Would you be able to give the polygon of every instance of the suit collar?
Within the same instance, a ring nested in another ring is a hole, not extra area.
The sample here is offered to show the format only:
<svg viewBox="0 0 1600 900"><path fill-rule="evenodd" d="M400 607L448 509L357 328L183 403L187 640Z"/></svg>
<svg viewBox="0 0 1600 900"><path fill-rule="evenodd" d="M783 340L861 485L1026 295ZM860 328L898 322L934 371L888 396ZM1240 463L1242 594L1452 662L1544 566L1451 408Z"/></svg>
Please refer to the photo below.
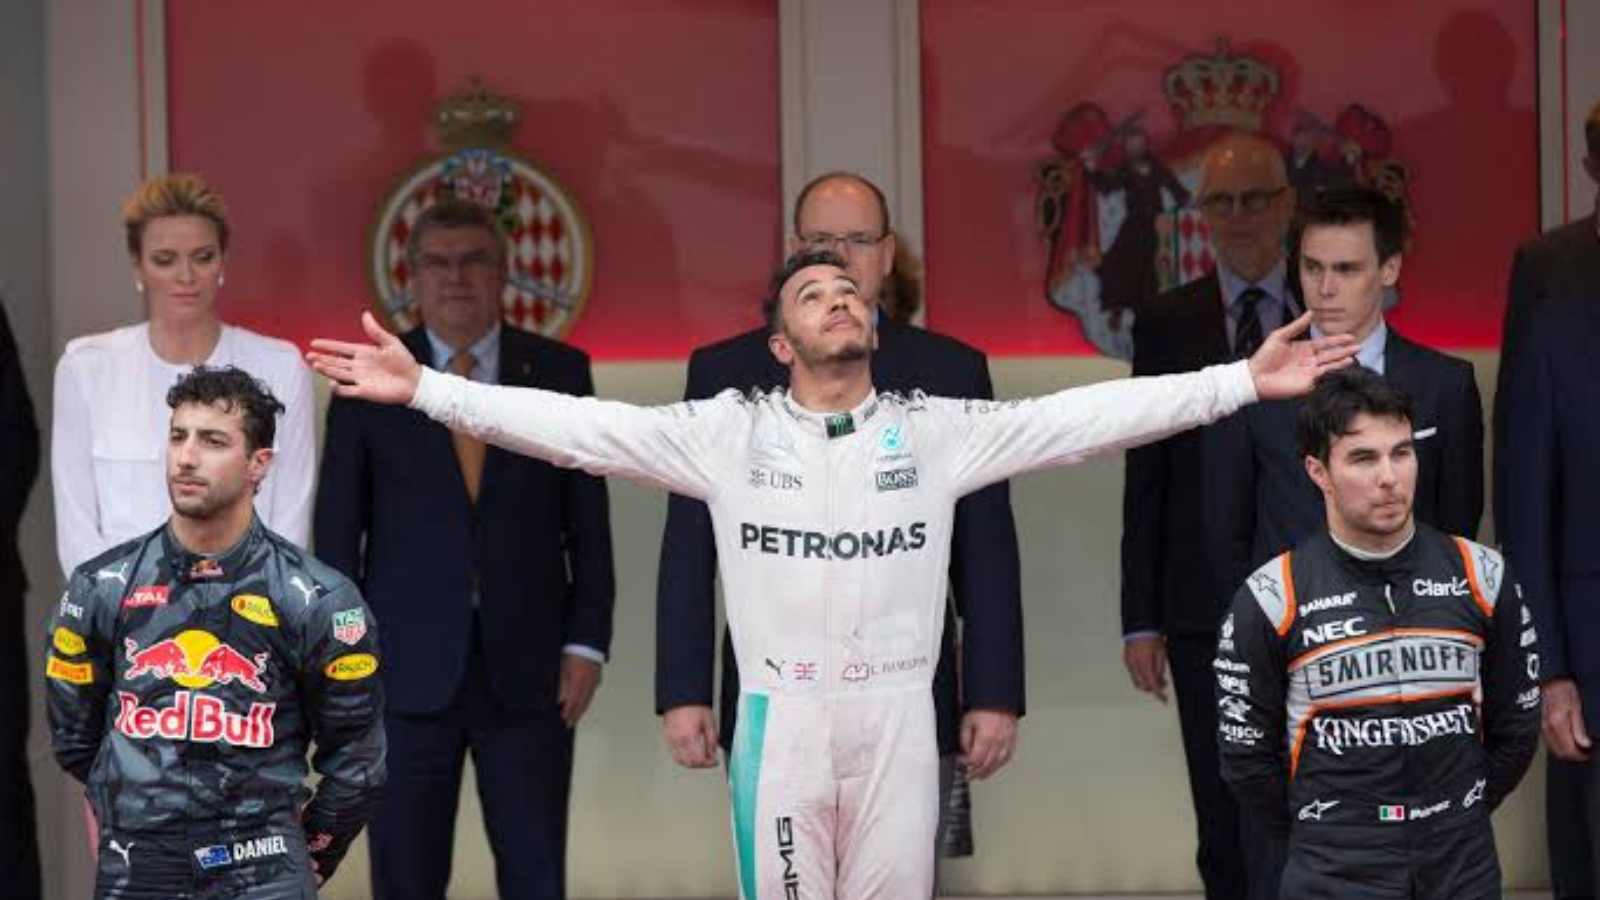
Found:
<svg viewBox="0 0 1600 900"><path fill-rule="evenodd" d="M1388 339L1391 332L1384 318L1382 316L1374 329L1357 347L1356 363L1380 374L1386 374L1391 341ZM1323 333L1313 324L1309 331L1311 338L1323 337Z"/></svg>

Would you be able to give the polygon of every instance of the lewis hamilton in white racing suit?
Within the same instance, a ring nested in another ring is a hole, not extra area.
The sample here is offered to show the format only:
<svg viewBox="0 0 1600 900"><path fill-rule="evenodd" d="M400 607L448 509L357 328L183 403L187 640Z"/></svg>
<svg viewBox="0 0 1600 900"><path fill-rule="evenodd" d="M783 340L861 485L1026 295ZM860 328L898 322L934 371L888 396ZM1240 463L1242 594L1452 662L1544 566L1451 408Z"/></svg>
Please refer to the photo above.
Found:
<svg viewBox="0 0 1600 900"><path fill-rule="evenodd" d="M409 352L367 315L363 326L378 346L318 340L308 358L341 395L410 405L444 424L507 449L600 475L616 475L704 500L710 508L743 691L730 770L733 827L741 898L927 897L932 891L938 764L930 683L939 650L954 504L963 494L1029 470L1076 462L1214 421L1259 398L1304 394L1318 373L1345 363L1354 351L1346 338L1291 342L1308 318L1275 332L1253 359L1180 375L1112 381L1021 401L990 402L874 392L870 380L873 319L835 254L801 251L777 273L767 307L773 353L791 369L791 388L762 394L727 391L709 400L649 408L529 389L485 385L418 367Z"/></svg>

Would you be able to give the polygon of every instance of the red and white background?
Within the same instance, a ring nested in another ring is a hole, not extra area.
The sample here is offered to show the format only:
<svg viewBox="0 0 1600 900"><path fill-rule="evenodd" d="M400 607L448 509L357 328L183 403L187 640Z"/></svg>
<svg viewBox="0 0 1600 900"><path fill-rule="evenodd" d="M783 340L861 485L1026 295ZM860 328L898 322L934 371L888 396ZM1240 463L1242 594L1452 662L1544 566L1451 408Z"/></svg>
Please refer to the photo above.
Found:
<svg viewBox="0 0 1600 900"><path fill-rule="evenodd" d="M567 337L600 360L670 358L759 322L757 303L779 243L777 5L761 0L709 0L695 3L478 0L468 3L330 4L290 1L166 3L169 168L203 172L226 197L237 235L230 257L224 314L230 321L304 342L317 334L353 335L357 313L373 302L367 250L380 205L409 171L444 152L433 123L436 105L474 79L519 103L521 118L509 146L558 182L583 210L594 236L593 277L587 303Z"/></svg>
<svg viewBox="0 0 1600 900"><path fill-rule="evenodd" d="M1050 141L1063 114L1079 102L1098 103L1113 124L1141 110L1152 153L1165 162L1181 130L1160 87L1164 70L1226 38L1235 52L1262 56L1283 74L1269 127L1279 136L1301 109L1332 123L1349 103L1368 105L1391 128L1393 152L1410 167L1419 230L1395 320L1419 340L1469 351L1489 387L1505 268L1513 243L1536 230L1535 197L1546 225L1587 212L1593 193L1576 166L1574 117L1600 94L1600 10L1578 0L1277 3L1231 0L1199 14L1180 2L881 0L566 0L359 4L169 0L85 4L20 0L39 8L32 31L0 31L0 50L36 40L49 48L40 113L23 123L47 135L48 163L1 166L21 187L38 186L49 242L34 253L0 242L11 285L44 284L41 303L7 301L42 420L48 417L49 369L67 339L140 317L116 223L116 206L145 171L194 168L216 180L231 204L238 234L223 300L227 319L303 342L317 333L348 335L373 298L365 263L379 204L404 174L441 153L430 119L435 103L476 77L523 105L512 149L558 180L582 208L594 234L594 285L570 339L595 355L601 394L649 403L677 397L689 348L747 326L778 246L782 205L809 175L840 166L864 169L887 187L898 225L927 246L930 324L990 350L998 392L1015 396L1122 374L1044 294L1048 247L1036 228L1037 168L1057 155ZM1029 711L1018 761L974 792L977 857L946 867L944 884L955 894L1170 893L1197 886L1175 716L1131 691L1118 663L1115 602L1120 466L1109 460L1026 479L1014 493L1028 610ZM612 483L612 517L619 589L616 632L604 687L579 732L568 862L573 897L731 896L725 784L677 770L662 751L651 699L654 582L664 501L658 492ZM47 866L66 897L87 894L79 787L59 775L35 727L33 751ZM1545 876L1537 774L1497 813L1501 858L1512 885L1539 885ZM31 622L56 598L48 484L39 484L24 524ZM459 820L454 897L493 896L492 866L474 806ZM368 895L358 854L324 894L338 898ZM14 160L19 142L0 142L0 159Z"/></svg>
<svg viewBox="0 0 1600 900"><path fill-rule="evenodd" d="M1050 249L1037 224L1035 171L1058 154L1051 140L1068 110L1085 101L1101 106L1113 124L1139 113L1153 155L1193 185L1206 131L1176 111L1162 81L1168 71L1194 56L1212 56L1218 40L1226 41L1234 58L1250 60L1278 76L1259 116L1258 129L1287 146L1297 120L1308 114L1333 129L1344 110L1356 103L1380 117L1388 132L1378 144L1408 169L1416 235L1402 274L1402 298L1390 319L1410 337L1438 346L1480 350L1497 347L1509 259L1515 245L1537 231L1539 191L1536 10L1531 3L1382 3L1365 0L1296 4L1251 0L1214 4L1159 0L1137 4L1024 0L1002 4L923 0L922 14L924 168L929 324L1003 356L1095 353L1077 318L1047 303L1045 286Z"/></svg>

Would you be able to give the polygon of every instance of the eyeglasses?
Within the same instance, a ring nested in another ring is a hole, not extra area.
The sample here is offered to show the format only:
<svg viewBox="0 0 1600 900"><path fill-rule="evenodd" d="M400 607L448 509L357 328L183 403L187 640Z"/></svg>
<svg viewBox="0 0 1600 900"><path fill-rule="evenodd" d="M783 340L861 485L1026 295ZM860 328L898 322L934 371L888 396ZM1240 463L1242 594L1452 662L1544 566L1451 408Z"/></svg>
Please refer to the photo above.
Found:
<svg viewBox="0 0 1600 900"><path fill-rule="evenodd" d="M874 235L861 232L856 232L840 235L822 232L799 235L800 239L808 250L841 252L846 254L863 251L883 241L887 234Z"/></svg>
<svg viewBox="0 0 1600 900"><path fill-rule="evenodd" d="M1287 186L1269 190L1251 190L1236 194L1225 192L1210 193L1200 198L1196 205L1206 214L1218 216L1231 216L1238 212L1258 213L1266 209L1273 201L1287 190Z"/></svg>
<svg viewBox="0 0 1600 900"><path fill-rule="evenodd" d="M491 251L479 250L452 257L435 254L421 254L417 260L417 270L424 274L435 277L442 277L457 271L474 276L486 274L492 271L502 263Z"/></svg>

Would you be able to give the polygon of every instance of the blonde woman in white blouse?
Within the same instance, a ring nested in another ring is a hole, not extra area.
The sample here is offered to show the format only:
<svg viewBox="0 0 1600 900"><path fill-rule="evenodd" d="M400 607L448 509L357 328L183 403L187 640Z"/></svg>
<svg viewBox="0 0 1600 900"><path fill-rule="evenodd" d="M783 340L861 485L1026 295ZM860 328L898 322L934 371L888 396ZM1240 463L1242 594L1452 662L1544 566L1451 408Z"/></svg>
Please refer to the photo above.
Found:
<svg viewBox="0 0 1600 900"><path fill-rule="evenodd" d="M257 497L256 510L268 527L303 546L309 535L315 463L312 379L295 345L223 323L216 312L230 232L222 198L198 176L179 174L150 178L124 203L123 211L134 289L144 296L147 321L70 341L56 368L51 462L59 559L66 574L106 550L157 527L171 514L164 473L169 414L165 395L177 378L199 364L239 366L267 384L288 408L278 427L275 462Z"/></svg>

